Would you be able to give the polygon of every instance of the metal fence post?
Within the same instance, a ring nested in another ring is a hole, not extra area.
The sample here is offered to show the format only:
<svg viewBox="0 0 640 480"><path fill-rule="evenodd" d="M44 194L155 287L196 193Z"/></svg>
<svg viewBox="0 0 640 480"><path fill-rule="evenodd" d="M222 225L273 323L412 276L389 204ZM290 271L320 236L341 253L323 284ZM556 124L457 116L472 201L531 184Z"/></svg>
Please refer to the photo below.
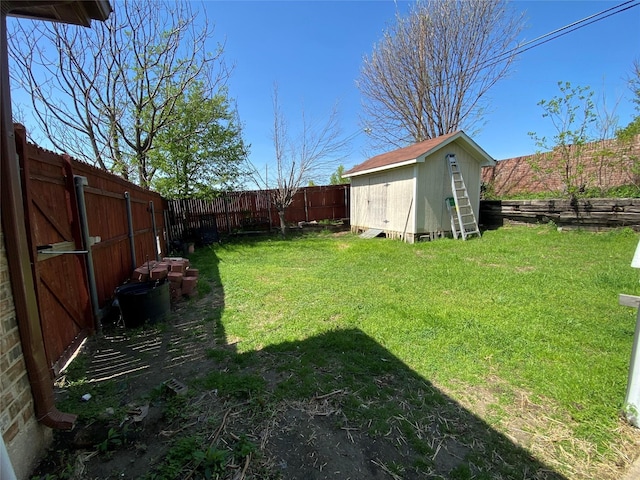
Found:
<svg viewBox="0 0 640 480"><path fill-rule="evenodd" d="M82 176L74 175L74 181L78 205L78 209L80 228L84 248L87 252L86 261L88 282L96 331L101 331L100 313L92 252L92 247L89 232L86 206L84 188L88 183L87 178Z"/></svg>
<svg viewBox="0 0 640 480"><path fill-rule="evenodd" d="M619 301L620 305L629 306L636 308L637 312L635 329L629 371L627 389L624 405L624 414L629 423L640 428L640 354L639 350L640 336L640 297L631 295L619 294ZM631 267L636 268L640 268L640 241L637 246L631 263Z"/></svg>
<svg viewBox="0 0 640 480"><path fill-rule="evenodd" d="M624 404L624 414L628 422L637 427L640 427L640 354L639 350L640 338L640 297L630 295L620 294L619 299L620 305L634 307L638 310L629 369L627 389Z"/></svg>
<svg viewBox="0 0 640 480"><path fill-rule="evenodd" d="M156 251L156 260L160 262L160 241L157 232L157 227L155 218L155 214L154 205L153 201L149 201L149 206L151 215L152 223L152 227L154 239L154 247Z"/></svg>
<svg viewBox="0 0 640 480"><path fill-rule="evenodd" d="M135 233L133 227L133 222L131 204L131 200L130 195L128 191L124 192L124 197L126 202L126 206L128 225L128 234L130 246L130 250L132 266L131 270L135 269L137 266L135 246L135 239L134 237Z"/></svg>

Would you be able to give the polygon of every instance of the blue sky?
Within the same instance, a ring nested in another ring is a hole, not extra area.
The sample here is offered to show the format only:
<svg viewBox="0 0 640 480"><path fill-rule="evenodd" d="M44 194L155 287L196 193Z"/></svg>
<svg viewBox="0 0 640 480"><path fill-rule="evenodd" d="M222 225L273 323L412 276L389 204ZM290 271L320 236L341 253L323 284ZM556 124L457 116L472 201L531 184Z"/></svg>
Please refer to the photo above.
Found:
<svg viewBox="0 0 640 480"><path fill-rule="evenodd" d="M236 66L229 84L230 95L236 99L247 142L251 144L251 158L255 165L266 164L273 156L271 126L273 121L272 96L274 82L278 83L280 104L293 134L303 106L306 114L320 121L338 101L342 130L348 135L360 132L361 96L355 84L364 56L370 54L373 46L382 36L384 29L393 22L396 10L407 12L409 2L375 1L319 1L241 2L211 1L204 3L208 18L216 27L216 37L226 42L226 60ZM559 94L557 81L568 81L575 85L589 85L599 94L605 94L608 105L621 98L617 111L621 124L625 125L632 119L634 111L626 81L635 59L640 59L640 5L521 54L510 76L494 87L490 94L492 111L486 116L484 126L474 138L493 158L501 159L533 153L536 148L528 133L553 134L536 103ZM527 25L522 35L523 42L623 2L617 1L515 1L511 6L526 13ZM373 152L367 149L365 134L356 136L352 152L343 164L348 168L363 161Z"/></svg>
<svg viewBox="0 0 640 480"><path fill-rule="evenodd" d="M346 136L355 136L351 152L342 163L348 168L365 160L376 152L368 148L361 124L361 97L356 85L363 57L370 54L386 28L393 23L396 11L407 12L410 2L384 0L324 1L208 1L194 3L194 7L205 11L209 22L215 25L214 40L225 44L225 60L235 68L228 85L230 96L235 99L244 129L244 140L251 145L250 159L259 168L273 161L272 127L273 121L272 97L274 82L278 84L280 102L291 133L295 134L303 108L307 116L322 122L337 101L341 128ZM485 117L482 129L472 137L492 156L498 160L533 153L537 148L527 133L531 131L550 136L554 133L537 103L559 94L557 81L568 81L574 85L591 86L599 96L603 94L611 108L618 101L617 113L621 125L625 125L636 115L627 83L634 59L640 60L640 5L528 51L519 56L510 76L496 85L489 94L491 110ZM527 0L512 2L512 7L526 14L526 25L521 40L527 41L625 1L586 1ZM20 101L20 92L14 92L14 100Z"/></svg>

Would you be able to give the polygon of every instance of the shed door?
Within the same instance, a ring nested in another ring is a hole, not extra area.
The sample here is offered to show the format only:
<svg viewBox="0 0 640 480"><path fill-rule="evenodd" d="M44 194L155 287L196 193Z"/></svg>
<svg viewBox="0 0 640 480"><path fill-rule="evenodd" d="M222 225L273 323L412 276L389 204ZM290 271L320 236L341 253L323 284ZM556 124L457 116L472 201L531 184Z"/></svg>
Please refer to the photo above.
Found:
<svg viewBox="0 0 640 480"><path fill-rule="evenodd" d="M385 175L370 176L368 190L368 228L376 228L385 229L389 221L387 217L387 207L389 183Z"/></svg>

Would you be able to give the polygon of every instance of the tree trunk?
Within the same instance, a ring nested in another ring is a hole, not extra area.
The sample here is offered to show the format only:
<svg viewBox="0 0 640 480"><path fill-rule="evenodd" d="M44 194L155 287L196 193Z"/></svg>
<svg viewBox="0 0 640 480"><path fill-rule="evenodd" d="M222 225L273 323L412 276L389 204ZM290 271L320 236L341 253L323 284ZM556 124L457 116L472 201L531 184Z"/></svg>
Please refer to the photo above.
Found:
<svg viewBox="0 0 640 480"><path fill-rule="evenodd" d="M280 226L281 234L282 238L286 238L287 226L286 227L285 216L285 211L280 209L278 209L278 214L280 221Z"/></svg>

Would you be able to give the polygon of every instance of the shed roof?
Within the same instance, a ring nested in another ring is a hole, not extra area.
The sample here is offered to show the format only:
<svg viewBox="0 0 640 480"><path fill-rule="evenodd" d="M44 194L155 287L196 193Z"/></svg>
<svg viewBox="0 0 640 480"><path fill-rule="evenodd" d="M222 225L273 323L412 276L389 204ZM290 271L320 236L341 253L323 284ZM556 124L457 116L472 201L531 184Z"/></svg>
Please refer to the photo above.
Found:
<svg viewBox="0 0 640 480"><path fill-rule="evenodd" d="M462 143L465 148L476 158L480 161L481 165L491 165L495 164L495 160L484 151L480 146L461 130L430 139L402 148L375 156L352 168L342 175L346 177L356 176L399 167L421 162L429 155L434 152L455 141Z"/></svg>

